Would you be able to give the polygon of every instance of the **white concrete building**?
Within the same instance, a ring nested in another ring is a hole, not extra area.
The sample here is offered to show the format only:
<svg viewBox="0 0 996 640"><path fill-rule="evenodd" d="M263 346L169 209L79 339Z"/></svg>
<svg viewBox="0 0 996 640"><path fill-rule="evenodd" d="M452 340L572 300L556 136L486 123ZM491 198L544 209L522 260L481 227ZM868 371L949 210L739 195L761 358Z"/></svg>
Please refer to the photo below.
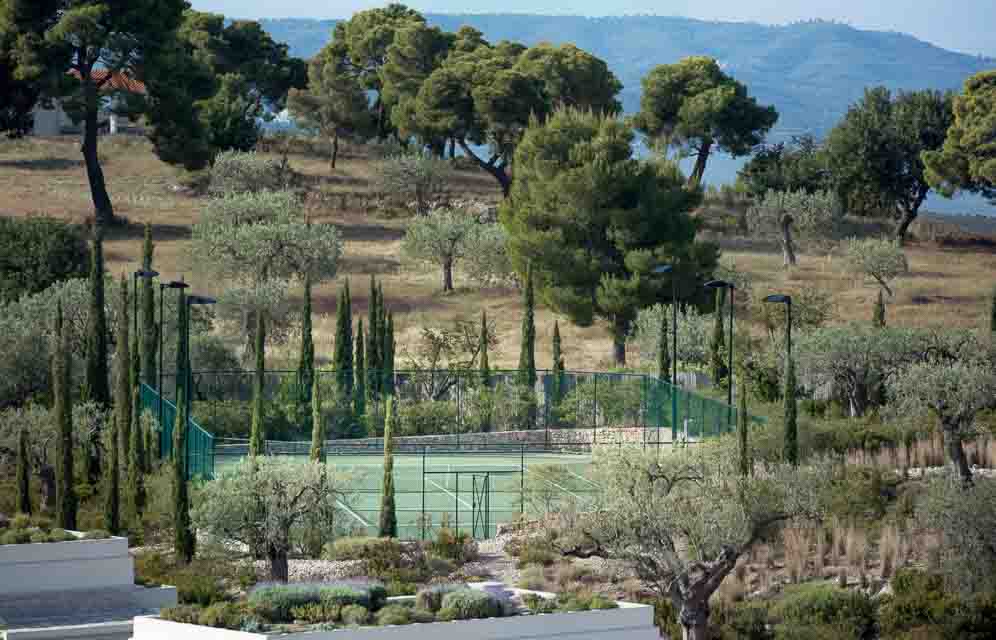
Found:
<svg viewBox="0 0 996 640"><path fill-rule="evenodd" d="M114 108L126 93L146 95L145 84L123 73L117 72L108 77L108 70L96 70L93 75L96 82L105 82L101 88L103 104L98 116L98 121L105 125L104 132L113 135L138 127L138 125L127 118L114 113ZM34 109L34 117L33 136L53 136L82 133L82 123L75 123L62 107L60 100L53 100L50 108L40 105Z"/></svg>

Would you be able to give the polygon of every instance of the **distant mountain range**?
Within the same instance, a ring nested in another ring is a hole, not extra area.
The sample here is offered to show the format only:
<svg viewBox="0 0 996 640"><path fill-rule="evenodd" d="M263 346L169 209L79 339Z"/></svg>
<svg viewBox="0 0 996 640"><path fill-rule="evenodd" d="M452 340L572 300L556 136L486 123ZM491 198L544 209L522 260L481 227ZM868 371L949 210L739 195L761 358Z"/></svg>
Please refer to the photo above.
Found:
<svg viewBox="0 0 996 640"><path fill-rule="evenodd" d="M903 33L860 30L840 23L817 21L774 26L751 23L710 22L677 17L635 16L597 18L522 14L427 14L428 22L451 32L466 24L481 30L491 42L506 39L532 44L544 41L556 43L570 42L603 58L623 83L622 102L627 113L639 109L640 79L655 65L674 62L691 55L708 55L718 60L728 73L746 84L761 103L775 105L781 116L769 139L776 140L807 132L822 137L836 124L867 87L883 85L891 89L960 89L966 78L980 71L996 68L996 59L957 53L930 44ZM329 40L336 20L294 19L265 19L263 24L276 40L288 43L293 55L307 58L317 53ZM949 201L932 196L926 205L934 211L996 214L996 210L977 197ZM706 178L711 183L732 182L742 161L718 155L712 157Z"/></svg>
<svg viewBox="0 0 996 640"><path fill-rule="evenodd" d="M775 26L746 23L709 22L675 17L637 16L595 18L514 14L427 14L429 23L450 31L466 24L481 30L490 41L505 39L531 44L542 42L570 42L603 58L623 83L622 101L627 112L638 110L641 78L653 67L692 55L707 55L717 59L726 71L744 83L761 102L775 105L780 114L778 134L809 132L820 135L833 126L853 102L860 98L865 87L883 85L892 89L959 89L964 79L976 72L996 67L996 60L947 51L906 34L859 30L843 24L818 21ZM336 20L275 19L262 22L276 40L288 43L294 56L311 57L329 41Z"/></svg>

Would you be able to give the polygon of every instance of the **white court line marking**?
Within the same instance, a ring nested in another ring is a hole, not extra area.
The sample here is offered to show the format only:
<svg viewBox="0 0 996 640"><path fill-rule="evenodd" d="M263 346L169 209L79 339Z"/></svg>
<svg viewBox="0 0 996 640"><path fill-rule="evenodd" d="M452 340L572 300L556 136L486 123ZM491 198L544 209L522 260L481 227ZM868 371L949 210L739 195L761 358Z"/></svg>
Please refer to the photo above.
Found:
<svg viewBox="0 0 996 640"><path fill-rule="evenodd" d="M583 502L585 499L571 491L547 479L541 478L541 480L570 495Z"/></svg>
<svg viewBox="0 0 996 640"><path fill-rule="evenodd" d="M361 523L363 526L368 527L372 526L372 524L368 522L344 503L337 498L336 503L348 513Z"/></svg>
<svg viewBox="0 0 996 640"><path fill-rule="evenodd" d="M473 509L473 506L457 496L457 495L451 492L447 489L430 478L426 480L436 486L444 492L455 498L460 502L464 504L467 508Z"/></svg>
<svg viewBox="0 0 996 640"><path fill-rule="evenodd" d="M569 469L566 469L567 473L579 479L597 489L600 489L600 486L592 481L574 472Z"/></svg>

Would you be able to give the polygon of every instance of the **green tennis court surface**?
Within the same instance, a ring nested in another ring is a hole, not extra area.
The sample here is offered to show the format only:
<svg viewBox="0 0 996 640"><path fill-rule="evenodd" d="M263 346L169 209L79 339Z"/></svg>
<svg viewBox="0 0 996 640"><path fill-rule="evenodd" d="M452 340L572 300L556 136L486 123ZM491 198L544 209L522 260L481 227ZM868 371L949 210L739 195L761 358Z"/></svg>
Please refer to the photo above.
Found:
<svg viewBox="0 0 996 640"><path fill-rule="evenodd" d="M445 525L482 537L494 536L496 525L514 520L520 513L533 514L560 501L586 501L597 488L591 477L591 456L583 454L531 453L394 454L395 498L399 537L412 539L432 535L435 528ZM383 456L379 454L328 455L327 464L346 477L346 497L340 505L348 522L345 527L359 534L377 534L383 474ZM220 473L240 460L240 456L225 456L222 450L216 458L216 472ZM304 461L305 456L287 456Z"/></svg>

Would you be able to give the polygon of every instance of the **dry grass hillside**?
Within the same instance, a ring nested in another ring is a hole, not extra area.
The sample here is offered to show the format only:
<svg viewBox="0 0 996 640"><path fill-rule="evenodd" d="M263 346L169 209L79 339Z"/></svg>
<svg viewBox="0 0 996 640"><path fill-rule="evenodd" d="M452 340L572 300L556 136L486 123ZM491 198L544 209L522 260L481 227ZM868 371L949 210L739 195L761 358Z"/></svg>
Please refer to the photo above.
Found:
<svg viewBox="0 0 996 640"><path fill-rule="evenodd" d="M438 272L403 264L399 255L405 221L365 209L374 166L362 147L351 147L340 156L339 168L331 174L324 159L292 154L289 161L305 185L322 196L311 199L312 220L339 225L345 238L344 258L338 279L315 290L317 349L323 360L332 356L336 292L344 277L351 280L355 313L365 313L369 273L381 278L390 307L396 312L400 342L410 345L420 326L447 322L456 317L477 318L483 307L497 323L500 343L491 365L514 368L517 358L521 307L516 290L463 288L458 272L456 293L443 296ZM210 294L225 284L206 281L196 270L196 258L187 252L189 233L204 201L177 188L177 172L155 158L148 143L141 139L122 137L102 140L102 155L108 187L119 215L128 218L129 225L111 231L106 248L108 270L115 274L133 269L139 261L143 223L152 223L156 248L155 267L167 278L184 277L197 292ZM978 326L986 313L996 271L996 247L985 239L955 238L948 247L942 242L914 242L907 250L912 273L897 283L895 299L889 308L890 323L915 325ZM76 139L64 138L0 142L0 215L46 215L81 222L91 215L90 197ZM844 272L840 258L824 252L802 252L798 268L784 271L778 248L728 233L707 232L724 246L724 260L751 273L755 292L818 287L833 295L836 321L869 319L876 290ZM588 370L610 367L611 344L604 327L580 328L561 322L567 367ZM479 171L459 171L451 189L462 195L493 199L499 194L493 179ZM538 366L550 366L550 339L555 315L546 310L538 311ZM284 356L290 361L293 345L272 351L275 366ZM948 231L933 224L928 235L946 238Z"/></svg>

